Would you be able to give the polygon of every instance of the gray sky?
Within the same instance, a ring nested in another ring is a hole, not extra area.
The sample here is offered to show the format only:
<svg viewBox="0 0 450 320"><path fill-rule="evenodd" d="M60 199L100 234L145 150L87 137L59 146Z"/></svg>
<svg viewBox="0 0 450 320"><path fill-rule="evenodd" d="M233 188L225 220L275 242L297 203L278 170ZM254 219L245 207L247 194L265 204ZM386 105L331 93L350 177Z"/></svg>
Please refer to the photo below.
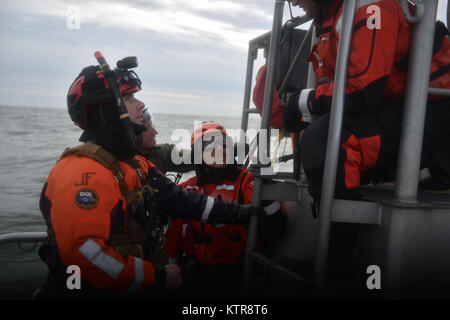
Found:
<svg viewBox="0 0 450 320"><path fill-rule="evenodd" d="M112 66L117 59L132 55L138 56L139 66L136 70L143 82L143 91L136 96L147 104L153 112L240 116L242 108L248 41L271 28L274 0L134 0L130 1L106 0L76 1L70 0L0 0L0 44L1 52L0 67L3 72L0 81L0 105L66 107L66 93L71 83L82 68L96 63L93 55L96 50L100 50ZM74 4L80 9L80 29L70 29L72 18L70 9ZM447 0L440 0L439 18L445 22ZM301 10L295 7L294 14L301 14ZM289 17L286 9L284 17Z"/></svg>

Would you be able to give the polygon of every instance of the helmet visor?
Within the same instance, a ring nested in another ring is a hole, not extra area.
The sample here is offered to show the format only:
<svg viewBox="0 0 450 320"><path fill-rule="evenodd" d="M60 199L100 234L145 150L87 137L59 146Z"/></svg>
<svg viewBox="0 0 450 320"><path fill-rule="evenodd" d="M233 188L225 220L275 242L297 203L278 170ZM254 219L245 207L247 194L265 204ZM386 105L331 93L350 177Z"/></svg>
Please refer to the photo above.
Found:
<svg viewBox="0 0 450 320"><path fill-rule="evenodd" d="M122 94L122 95L127 93L134 92L141 90L141 81L137 75L133 70L121 70L118 75L118 82L120 90Z"/></svg>

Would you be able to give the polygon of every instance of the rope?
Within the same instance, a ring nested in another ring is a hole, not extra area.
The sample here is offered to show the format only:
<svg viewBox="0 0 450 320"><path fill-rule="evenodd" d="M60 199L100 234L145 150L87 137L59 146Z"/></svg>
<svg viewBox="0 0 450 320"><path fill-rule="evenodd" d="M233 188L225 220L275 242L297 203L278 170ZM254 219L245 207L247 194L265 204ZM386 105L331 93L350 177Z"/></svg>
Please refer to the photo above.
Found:
<svg viewBox="0 0 450 320"><path fill-rule="evenodd" d="M276 142L275 143L275 147L272 161L272 165L274 165L277 160L278 160L277 157L279 147L281 143L281 141L284 137L284 128L283 128L278 136L278 138Z"/></svg>

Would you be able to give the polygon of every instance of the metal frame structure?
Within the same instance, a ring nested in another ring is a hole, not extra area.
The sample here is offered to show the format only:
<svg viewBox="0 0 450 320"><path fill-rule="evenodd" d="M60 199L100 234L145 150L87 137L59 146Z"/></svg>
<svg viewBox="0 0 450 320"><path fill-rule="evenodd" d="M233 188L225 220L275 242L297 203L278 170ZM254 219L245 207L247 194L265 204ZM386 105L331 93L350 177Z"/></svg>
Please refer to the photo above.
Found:
<svg viewBox="0 0 450 320"><path fill-rule="evenodd" d="M336 66L331 111L324 171L323 180L327 182L322 184L319 217L319 227L314 269L314 284L316 288L325 286L326 274L326 269L329 241L330 227L335 186L338 160L344 110L344 103L348 64L352 34L352 29L356 4L356 0L348 0L343 3L342 22L342 29L339 42L337 62Z"/></svg>
<svg viewBox="0 0 450 320"><path fill-rule="evenodd" d="M281 35L283 11L285 0L276 0L275 4L273 24L270 39L270 44L268 68L265 88L273 88L274 86L275 64L277 59L278 47ZM273 90L265 90L264 95L263 110L261 124L261 130L268 130L270 127L270 119L272 107L273 94ZM256 246L258 222L258 217L253 215L250 219L249 223L247 245L247 251L251 252L255 251ZM253 261L250 255L246 253L244 265L244 294L248 294L250 286L251 276L253 272ZM252 207L260 207L261 203L262 186L263 182L261 178L256 178L254 181L254 185L252 203ZM261 164L260 154L268 154L267 143L263 143L259 146L263 148L261 152L258 152L257 160L257 164Z"/></svg>
<svg viewBox="0 0 450 320"><path fill-rule="evenodd" d="M411 155L421 155L425 121L425 116L429 86L429 78L422 76L429 74L431 64L438 0L427 0L425 14L422 21L415 25L412 36L409 66L406 85L405 108L400 144L400 148L397 169L396 185L395 194L398 201L409 202L417 202L417 197L421 157L411 157Z"/></svg>
<svg viewBox="0 0 450 320"><path fill-rule="evenodd" d="M254 61L256 60L259 49L266 49L270 41L268 57L268 67L265 87L269 88L274 86L275 71L275 66L282 28L283 9L285 0L275 0L274 17L272 31L266 33L250 41L247 61L246 82L245 87L243 109L241 123L242 135L240 139L241 144L245 139L245 132L248 127L248 118L250 113L258 113L257 108L250 108L250 102ZM247 252L244 265L244 294L248 294L250 289L253 270L253 265L255 261L287 275L296 280L303 279L299 282L308 282L300 276L288 269L278 264L274 261L255 252L258 220L257 215L250 218L247 247ZM261 179L255 178L252 203L253 207L259 207L262 200L275 200L274 195L278 198L283 195L286 196L285 200L291 200L300 201L302 194L301 188L298 184L270 185L263 186ZM260 130L270 130L270 119L272 106L273 90L265 90L264 97L262 118ZM288 23L288 28L293 28L312 20L304 15L303 17L298 17ZM303 41L283 83L285 83L305 46L306 41ZM261 164L259 154L268 154L270 150L265 149L258 152L257 164ZM292 175L287 175L279 172L277 178L292 178ZM304 39L307 39L313 28L312 27ZM271 194L272 186L275 193ZM261 144L266 148L268 144Z"/></svg>

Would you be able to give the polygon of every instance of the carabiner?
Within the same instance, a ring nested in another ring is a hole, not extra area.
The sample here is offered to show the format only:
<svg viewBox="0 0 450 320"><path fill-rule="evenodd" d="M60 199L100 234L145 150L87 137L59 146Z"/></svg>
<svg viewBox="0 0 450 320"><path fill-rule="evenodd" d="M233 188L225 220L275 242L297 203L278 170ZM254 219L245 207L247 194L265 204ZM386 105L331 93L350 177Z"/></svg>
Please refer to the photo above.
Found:
<svg viewBox="0 0 450 320"><path fill-rule="evenodd" d="M423 19L424 13L424 5L422 0L398 0L401 8L406 19L410 24L414 24L419 22ZM415 15L412 15L411 12L408 2L410 2L415 5L416 10Z"/></svg>

